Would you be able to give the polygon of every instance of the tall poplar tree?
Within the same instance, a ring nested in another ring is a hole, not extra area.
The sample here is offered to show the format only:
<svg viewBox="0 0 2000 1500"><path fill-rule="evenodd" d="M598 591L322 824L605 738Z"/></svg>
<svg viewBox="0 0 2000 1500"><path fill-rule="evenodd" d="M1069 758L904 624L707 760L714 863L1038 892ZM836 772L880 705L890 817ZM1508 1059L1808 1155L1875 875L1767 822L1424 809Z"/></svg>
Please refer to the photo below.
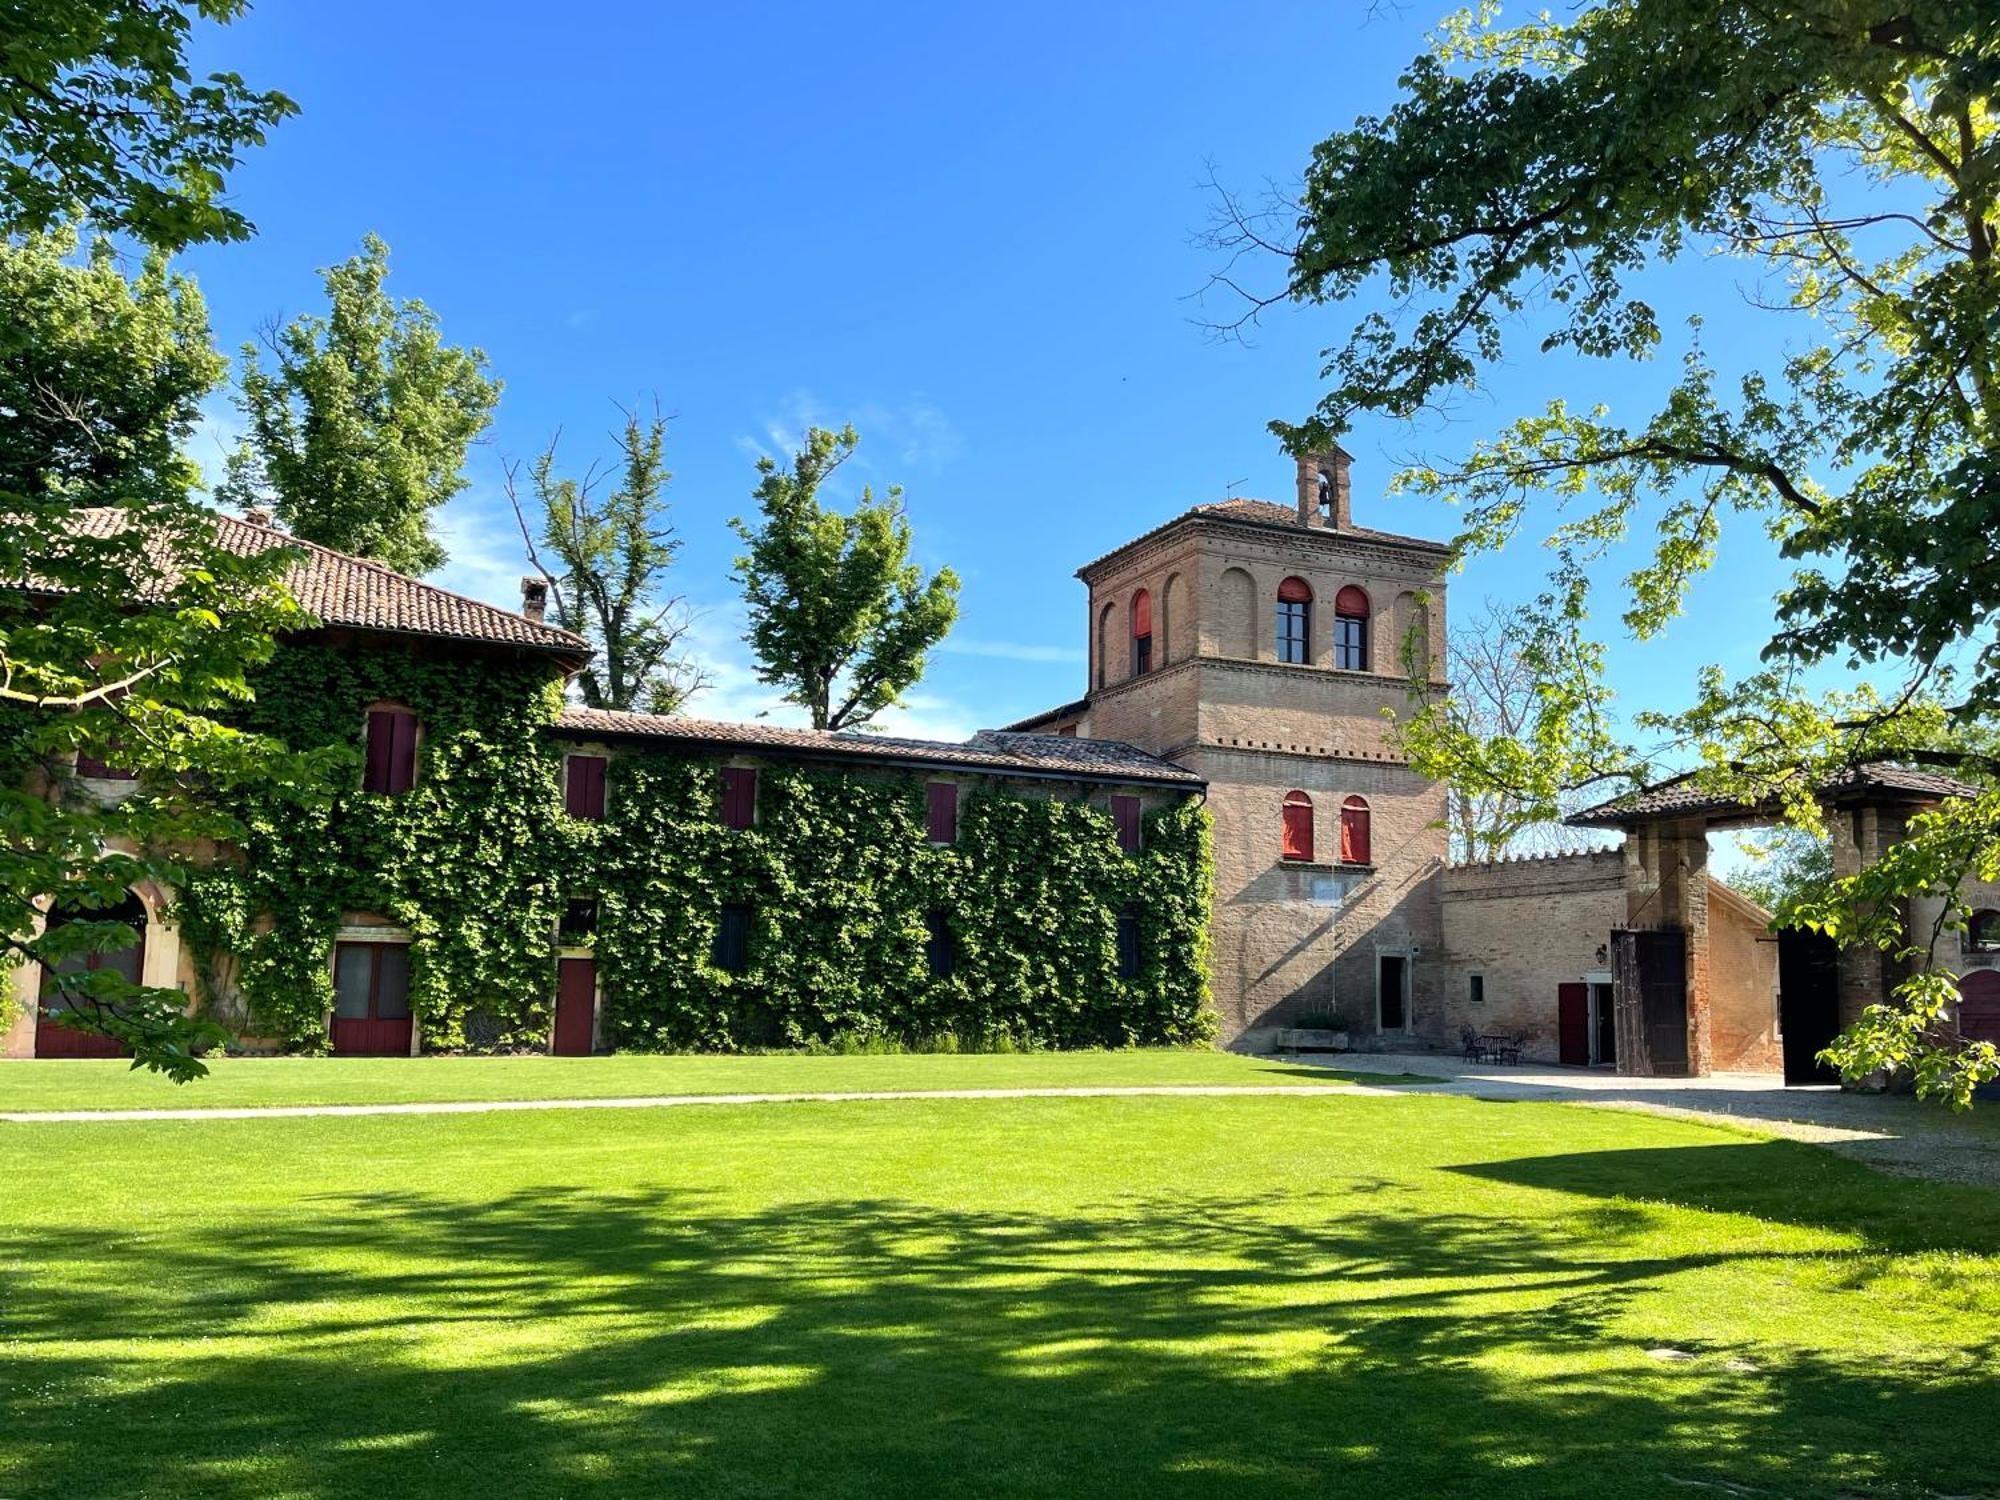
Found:
<svg viewBox="0 0 2000 1500"><path fill-rule="evenodd" d="M913 538L896 485L880 501L865 487L853 511L844 514L821 505L818 490L853 453L860 439L851 425L838 432L813 427L787 467L766 456L757 459L760 522L731 521L748 550L735 563L752 619L748 639L760 664L760 681L786 688L785 700L807 708L815 729L836 731L864 726L922 678L928 651L947 635L956 618L959 580L948 566L926 579L909 558Z"/></svg>
<svg viewBox="0 0 2000 1500"><path fill-rule="evenodd" d="M267 350L245 344L237 402L249 428L218 497L238 506L267 506L299 537L420 575L440 567L447 555L431 531L432 513L468 484L464 469L469 446L484 432L501 392L481 351L446 345L436 316L420 301L397 302L387 294L388 247L370 233L360 254L321 272L329 306L325 315L305 315L267 336Z"/></svg>

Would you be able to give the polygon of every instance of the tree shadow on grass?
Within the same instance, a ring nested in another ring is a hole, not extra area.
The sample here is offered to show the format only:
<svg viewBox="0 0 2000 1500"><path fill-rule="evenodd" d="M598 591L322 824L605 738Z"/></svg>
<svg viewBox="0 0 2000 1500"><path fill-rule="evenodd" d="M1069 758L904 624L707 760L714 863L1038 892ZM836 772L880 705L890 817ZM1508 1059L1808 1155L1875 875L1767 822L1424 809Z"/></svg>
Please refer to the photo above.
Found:
<svg viewBox="0 0 2000 1500"><path fill-rule="evenodd" d="M1657 1495L1690 1480L1812 1495L1898 1484L1967 1493L1991 1479L1992 1367L1975 1359L1847 1362L1798 1349L1759 1350L1755 1363L1651 1361L1623 1325L1637 1301L1729 1266L1783 1266L1789 1252L1736 1244L1661 1255L1646 1212L1608 1203L1584 1235L1556 1220L1370 1207L1343 1189L1286 1201L1123 1200L1084 1215L984 1211L889 1201L817 1201L740 1213L688 1193L524 1192L472 1203L412 1192L307 1200L308 1214L111 1242L75 1233L0 1242L7 1261L36 1268L0 1283L0 1320L12 1348L0 1403L0 1494L392 1497L409 1494L768 1496L1363 1494ZM1572 1181L1615 1181L1625 1167L1605 1160Z"/></svg>

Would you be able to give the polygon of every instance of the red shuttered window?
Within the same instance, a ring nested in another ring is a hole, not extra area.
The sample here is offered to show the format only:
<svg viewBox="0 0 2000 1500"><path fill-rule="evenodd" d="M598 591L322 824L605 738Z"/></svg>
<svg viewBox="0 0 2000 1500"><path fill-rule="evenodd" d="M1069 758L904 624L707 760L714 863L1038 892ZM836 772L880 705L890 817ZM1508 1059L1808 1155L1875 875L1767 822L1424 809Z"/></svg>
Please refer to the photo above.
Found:
<svg viewBox="0 0 2000 1500"><path fill-rule="evenodd" d="M956 842L957 801L958 789L955 783L927 783L928 837L932 842L946 844Z"/></svg>
<svg viewBox="0 0 2000 1500"><path fill-rule="evenodd" d="M1314 856L1314 813L1310 797L1302 791L1295 790L1287 794L1283 800L1281 818L1281 857L1288 860L1311 861Z"/></svg>
<svg viewBox="0 0 2000 1500"><path fill-rule="evenodd" d="M368 713L363 790L372 793L396 794L406 791L414 784L419 723L414 714L403 709L377 709Z"/></svg>
<svg viewBox="0 0 2000 1500"><path fill-rule="evenodd" d="M566 756L565 812L572 817L588 820L600 820L604 817L607 759L603 755L578 755Z"/></svg>
<svg viewBox="0 0 2000 1500"><path fill-rule="evenodd" d="M1335 600L1334 666L1341 670L1364 671L1369 670L1368 621L1370 606L1368 596L1358 586L1348 585L1339 590Z"/></svg>
<svg viewBox="0 0 2000 1500"><path fill-rule="evenodd" d="M758 772L754 768L724 767L721 771L721 813L724 826L733 829L747 829L754 826Z"/></svg>
<svg viewBox="0 0 2000 1500"><path fill-rule="evenodd" d="M1119 847L1126 852L1134 852L1140 849L1142 840L1141 813L1140 799L1135 796L1112 796L1111 807L1116 827Z"/></svg>
<svg viewBox="0 0 2000 1500"><path fill-rule="evenodd" d="M1366 801L1358 796L1351 796L1343 802L1340 815L1341 843L1340 856L1344 863L1371 864L1370 810Z"/></svg>
<svg viewBox="0 0 2000 1500"><path fill-rule="evenodd" d="M1152 624L1149 592L1141 589L1132 602L1132 650L1131 663L1133 676L1143 675L1150 671L1152 663Z"/></svg>

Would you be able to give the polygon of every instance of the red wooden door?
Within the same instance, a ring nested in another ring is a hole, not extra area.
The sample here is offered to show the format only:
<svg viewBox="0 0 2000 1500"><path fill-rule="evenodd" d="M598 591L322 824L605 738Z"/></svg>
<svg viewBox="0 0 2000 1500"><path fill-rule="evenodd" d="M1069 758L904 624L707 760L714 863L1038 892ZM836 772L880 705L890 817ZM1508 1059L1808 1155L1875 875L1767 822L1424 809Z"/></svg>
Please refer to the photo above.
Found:
<svg viewBox="0 0 2000 1500"><path fill-rule="evenodd" d="M1564 1065L1587 1066L1590 1060L1588 1014L1588 986L1583 983L1565 983L1558 986L1559 1014L1559 1061Z"/></svg>
<svg viewBox="0 0 2000 1500"><path fill-rule="evenodd" d="M335 1013L330 1031L334 1055L365 1056L408 1056L411 1048L412 1024L408 1001L409 961L405 943L338 943L335 954Z"/></svg>
<svg viewBox="0 0 2000 1500"><path fill-rule="evenodd" d="M105 1058L129 1056L129 1051L121 1042L100 1033L75 1028L62 1024L61 998L52 979L45 977L36 1017L34 1056L52 1059ZM144 912L135 899L109 911L53 917L52 924L68 920L115 920L129 917L137 939L131 946L102 953L93 953L68 960L60 967L66 972L84 972L112 968L133 984L141 983L146 933Z"/></svg>
<svg viewBox="0 0 2000 1500"><path fill-rule="evenodd" d="M1958 981L1961 994L1958 1016L1959 1034L1966 1040L1987 1041L2000 1044L2000 971L1981 970L1966 974Z"/></svg>
<svg viewBox="0 0 2000 1500"><path fill-rule="evenodd" d="M559 1056L588 1056L592 1053L596 983L595 961L590 958L563 958L558 961L558 983L552 1051Z"/></svg>

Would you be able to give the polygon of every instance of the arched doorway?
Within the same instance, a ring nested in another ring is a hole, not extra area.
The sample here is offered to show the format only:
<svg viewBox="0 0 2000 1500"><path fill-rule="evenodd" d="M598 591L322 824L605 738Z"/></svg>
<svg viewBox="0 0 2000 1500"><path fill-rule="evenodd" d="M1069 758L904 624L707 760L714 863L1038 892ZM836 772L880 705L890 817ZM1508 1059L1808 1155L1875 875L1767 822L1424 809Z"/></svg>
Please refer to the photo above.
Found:
<svg viewBox="0 0 2000 1500"><path fill-rule="evenodd" d="M47 924L52 930L73 922L123 922L135 931L135 941L129 946L108 952L74 955L44 973L36 1019L35 1056L39 1058L109 1058L129 1055L127 1048L113 1038L64 1023L69 1004L61 993L57 975L112 970L134 984L142 982L148 915L143 902L133 894L115 907L92 910L58 907L51 912Z"/></svg>
<svg viewBox="0 0 2000 1500"><path fill-rule="evenodd" d="M1978 970L1961 976L1958 982L1961 996L1958 1009L1958 1026L1961 1037L1969 1041L1985 1041L2000 1045L2000 970Z"/></svg>

